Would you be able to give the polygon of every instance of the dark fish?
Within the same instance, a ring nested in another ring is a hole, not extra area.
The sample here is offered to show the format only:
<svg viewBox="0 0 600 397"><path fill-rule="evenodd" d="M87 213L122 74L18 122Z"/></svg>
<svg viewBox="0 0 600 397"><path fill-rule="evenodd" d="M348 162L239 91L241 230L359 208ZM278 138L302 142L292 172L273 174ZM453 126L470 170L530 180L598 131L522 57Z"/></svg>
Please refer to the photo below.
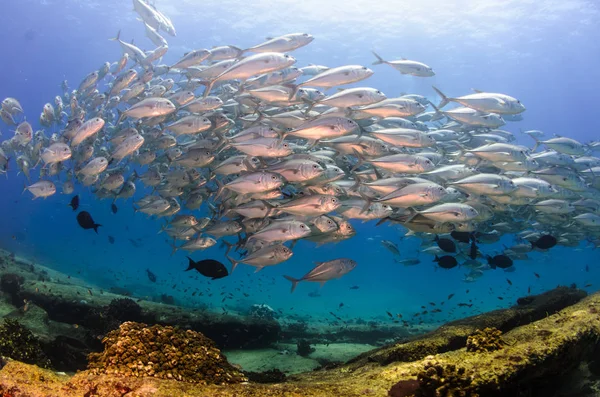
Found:
<svg viewBox="0 0 600 397"><path fill-rule="evenodd" d="M213 279L213 280L218 279L225 277L229 275L227 268L221 263L215 260L209 259L202 260L197 262L193 261L190 257L187 257L189 262L188 268L184 271L188 271L194 269L204 276Z"/></svg>
<svg viewBox="0 0 600 397"><path fill-rule="evenodd" d="M436 234L435 240L439 248L446 252L453 253L457 252L456 251L456 247L455 243L451 240L446 238L442 238L440 239Z"/></svg>
<svg viewBox="0 0 600 397"><path fill-rule="evenodd" d="M585 267L585 271L588 272L589 272L589 265L586 265Z"/></svg>
<svg viewBox="0 0 600 397"><path fill-rule="evenodd" d="M102 225L95 223L92 217L89 213L85 211L81 211L77 216L77 220L79 225L84 229L94 229L95 232L98 233L98 229L97 228Z"/></svg>
<svg viewBox="0 0 600 397"><path fill-rule="evenodd" d="M469 307L469 308L473 306L473 304L462 303L458 303L458 305L456 306L463 307Z"/></svg>
<svg viewBox="0 0 600 397"><path fill-rule="evenodd" d="M540 277L540 275L538 273L534 272L535 277L539 279Z"/></svg>
<svg viewBox="0 0 600 397"><path fill-rule="evenodd" d="M338 308L342 308L344 305L343 301L342 303L339 304Z"/></svg>
<svg viewBox="0 0 600 397"><path fill-rule="evenodd" d="M452 256L448 255L443 256L439 258L436 254L434 261L435 262L437 262L440 267L446 269L450 269L456 267L458 264L457 260Z"/></svg>
<svg viewBox="0 0 600 397"><path fill-rule="evenodd" d="M469 243L469 242L471 238L471 233L469 232L452 231L450 234L452 238L456 240L457 241L464 243Z"/></svg>
<svg viewBox="0 0 600 397"><path fill-rule="evenodd" d="M73 211L75 211L78 209L79 205L79 196L77 195L73 196L73 197L68 205L72 207Z"/></svg>
<svg viewBox="0 0 600 397"><path fill-rule="evenodd" d="M533 242L531 242L532 247L535 248L544 249L548 249L554 247L557 243L557 239L554 237L550 235L542 235L537 241Z"/></svg>
<svg viewBox="0 0 600 397"><path fill-rule="evenodd" d="M494 269L496 268L500 268L504 269L512 266L513 262L511 258L507 256L502 254L503 255L497 255L493 257L492 257L488 255L487 257L487 261L490 266Z"/></svg>
<svg viewBox="0 0 600 397"><path fill-rule="evenodd" d="M112 236L108 236L108 240L110 244L114 244L115 240L116 239Z"/></svg>
<svg viewBox="0 0 600 397"><path fill-rule="evenodd" d="M528 294L532 293L531 292L531 288L529 285L528 290Z"/></svg>
<svg viewBox="0 0 600 397"><path fill-rule="evenodd" d="M135 239L136 240L129 238L128 240L134 247L138 248L143 246L144 245L141 241L141 238Z"/></svg>
<svg viewBox="0 0 600 397"><path fill-rule="evenodd" d="M148 279L152 282L156 282L157 280L157 278L155 274L153 273L148 269L146 269L147 275L148 275Z"/></svg>
<svg viewBox="0 0 600 397"><path fill-rule="evenodd" d="M118 208L115 203L112 203L111 206L111 211L114 215L115 214L118 212Z"/></svg>
<svg viewBox="0 0 600 397"><path fill-rule="evenodd" d="M351 287L348 289L355 290L359 289L359 286L355 286L357 285Z"/></svg>
<svg viewBox="0 0 600 397"><path fill-rule="evenodd" d="M393 314L391 312L387 311L386 312L390 318L393 318Z"/></svg>
<svg viewBox="0 0 600 397"><path fill-rule="evenodd" d="M500 297L496 297L500 300L504 300L504 298L499 296Z"/></svg>
<svg viewBox="0 0 600 397"><path fill-rule="evenodd" d="M507 283L512 286L513 285L510 279L506 279Z"/></svg>
<svg viewBox="0 0 600 397"><path fill-rule="evenodd" d="M455 294L454 295L453 293L449 295L447 299L448 300L452 299L452 298Z"/></svg>
<svg viewBox="0 0 600 397"><path fill-rule="evenodd" d="M477 258L478 250L477 245L476 247L475 239L473 239L471 243L469 254L470 259L474 260Z"/></svg>

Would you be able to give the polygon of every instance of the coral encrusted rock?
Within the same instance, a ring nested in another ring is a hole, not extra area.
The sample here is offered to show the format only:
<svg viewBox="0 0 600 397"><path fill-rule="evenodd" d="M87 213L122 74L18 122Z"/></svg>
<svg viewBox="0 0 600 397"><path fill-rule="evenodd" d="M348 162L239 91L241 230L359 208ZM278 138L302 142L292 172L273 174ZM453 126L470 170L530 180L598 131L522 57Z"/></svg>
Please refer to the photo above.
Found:
<svg viewBox="0 0 600 397"><path fill-rule="evenodd" d="M198 332L160 325L149 326L145 324L132 322L125 322L116 330L110 332L103 340L105 348L103 353L93 353L88 356L89 363L87 367L97 374L102 373L141 377L153 377L205 384L226 384L243 382L247 380L244 375L229 363L212 340Z"/></svg>
<svg viewBox="0 0 600 397"><path fill-rule="evenodd" d="M478 330L472 335L467 338L467 342L466 347L467 351L472 352L487 352L499 350L503 347L503 342L501 338L502 332L495 328L485 328L482 330Z"/></svg>

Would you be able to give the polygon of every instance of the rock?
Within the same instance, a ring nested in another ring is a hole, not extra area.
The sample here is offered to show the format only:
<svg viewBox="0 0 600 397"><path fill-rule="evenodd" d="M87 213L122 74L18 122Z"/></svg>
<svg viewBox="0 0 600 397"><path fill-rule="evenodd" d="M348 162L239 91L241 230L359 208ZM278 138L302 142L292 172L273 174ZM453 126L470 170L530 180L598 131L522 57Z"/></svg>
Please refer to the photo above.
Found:
<svg viewBox="0 0 600 397"><path fill-rule="evenodd" d="M467 338L466 348L468 352L486 352L498 350L503 347L503 342L501 338L502 332L494 328L489 328L489 327L482 330L478 330L472 335Z"/></svg>
<svg viewBox="0 0 600 397"><path fill-rule="evenodd" d="M105 347L104 352L89 354L89 368L94 373L115 374L139 377L147 376L181 381L220 384L239 383L247 380L242 373L231 365L216 347L214 342L200 333L189 330L183 330L169 326L156 325L152 326L133 322L125 322L118 329L109 333L103 340Z"/></svg>
<svg viewBox="0 0 600 397"><path fill-rule="evenodd" d="M560 287L536 296L531 296L530 303L523 305L519 305L506 309L497 310L480 315L466 318L448 323L434 331L391 346L386 346L373 352L368 352L352 360L359 366L369 362L377 362L384 365L397 361L409 362L418 360L430 355L455 350L466 346L467 338L478 330L488 327L493 327L505 332L522 325L544 318L578 302L586 296L586 292L575 288Z"/></svg>
<svg viewBox="0 0 600 397"><path fill-rule="evenodd" d="M495 397L526 395L538 396L537 391L550 382L578 367L581 361L599 351L600 321L597 310L600 305L600 292L566 308L529 324L516 327L504 333L502 338L508 343L500 350L475 354L467 352L464 347L411 362L393 362L384 367L375 362L354 363L330 370L309 372L288 377L285 382L274 384L237 384L219 385L181 382L168 379L133 377L84 371L66 379L48 371L10 360L0 372L0 393L6 393L12 397L43 396L80 397L84 395L109 397L134 396L172 397L182 395L233 397L327 397L336 396L353 397L376 396L405 397L412 395L427 396L431 390L424 386L437 384L448 397L451 390L456 395ZM443 374L453 378L450 382L438 375L438 366ZM482 322L486 318L484 314L476 317ZM495 319L497 315L493 311L490 318Z"/></svg>

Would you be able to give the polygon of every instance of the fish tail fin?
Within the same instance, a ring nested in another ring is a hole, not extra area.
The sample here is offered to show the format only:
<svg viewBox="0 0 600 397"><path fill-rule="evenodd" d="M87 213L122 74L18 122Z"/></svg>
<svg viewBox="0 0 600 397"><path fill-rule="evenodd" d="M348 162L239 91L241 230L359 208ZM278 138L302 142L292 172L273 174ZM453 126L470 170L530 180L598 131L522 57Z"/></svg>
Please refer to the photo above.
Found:
<svg viewBox="0 0 600 397"><path fill-rule="evenodd" d="M188 256L187 257L187 258L189 262L188 267L185 271L189 271L193 269L194 269L195 262Z"/></svg>
<svg viewBox="0 0 600 397"><path fill-rule="evenodd" d="M362 208L361 210L361 214L366 212L371 206L373 202L373 200L372 198L365 195L364 194L364 193L359 191L358 193L365 202L365 204Z"/></svg>
<svg viewBox="0 0 600 397"><path fill-rule="evenodd" d="M238 47L232 45L228 46L237 52L236 59L237 59L241 58L245 51L245 50L242 49Z"/></svg>
<svg viewBox="0 0 600 397"><path fill-rule="evenodd" d="M211 81L207 81L205 85L205 90L203 94L203 98L204 98L208 97L216 81L214 80L209 80Z"/></svg>
<svg viewBox="0 0 600 397"><path fill-rule="evenodd" d="M120 36L121 30L119 30L116 36L116 37L110 39L108 39L112 41L116 41L120 40Z"/></svg>
<svg viewBox="0 0 600 397"><path fill-rule="evenodd" d="M94 224L93 229L94 227L94 231L96 232L97 235L98 233L98 227L103 226L100 224Z"/></svg>
<svg viewBox="0 0 600 397"><path fill-rule="evenodd" d="M214 198L215 202L222 194L226 187L222 182L217 179L215 179L216 185L217 183L218 188L217 192Z"/></svg>
<svg viewBox="0 0 600 397"><path fill-rule="evenodd" d="M536 151L540 144L538 137L537 137L532 134L530 134L530 135L535 142L535 144L531 150L531 153L534 153Z"/></svg>
<svg viewBox="0 0 600 397"><path fill-rule="evenodd" d="M439 103L438 108L442 108L447 105L450 101L450 99L437 88L434 86L432 86L432 87L440 97L441 98L441 102Z"/></svg>
<svg viewBox="0 0 600 397"><path fill-rule="evenodd" d="M358 161L356 165L352 168L350 172L353 172L365 163L365 157L354 148L352 149L356 158L357 156Z"/></svg>
<svg viewBox="0 0 600 397"><path fill-rule="evenodd" d="M119 109L117 109L118 119L116 124L114 125L119 125L123 120L126 116L123 111L122 111Z"/></svg>
<svg viewBox="0 0 600 397"><path fill-rule="evenodd" d="M300 87L300 85L289 83L290 84L286 84L286 87L290 88L291 90L288 100L292 100L296 95Z"/></svg>
<svg viewBox="0 0 600 397"><path fill-rule="evenodd" d="M386 63L386 61L374 51L371 51L372 53L377 59L376 61L371 64L373 65L377 65Z"/></svg>
<svg viewBox="0 0 600 397"><path fill-rule="evenodd" d="M227 254L226 253L226 258L231 262L232 266L230 273L234 273L233 272L237 266L240 262L232 258Z"/></svg>
<svg viewBox="0 0 600 397"><path fill-rule="evenodd" d="M285 278L292 283L291 292L292 293L294 292L297 286L297 284L302 280L296 279L295 278L285 275L284 274L284 278Z"/></svg>
<svg viewBox="0 0 600 397"><path fill-rule="evenodd" d="M226 256L230 254L229 253L234 246L234 244L230 243L227 241L223 240L222 242L222 246L227 246L227 249L225 254Z"/></svg>

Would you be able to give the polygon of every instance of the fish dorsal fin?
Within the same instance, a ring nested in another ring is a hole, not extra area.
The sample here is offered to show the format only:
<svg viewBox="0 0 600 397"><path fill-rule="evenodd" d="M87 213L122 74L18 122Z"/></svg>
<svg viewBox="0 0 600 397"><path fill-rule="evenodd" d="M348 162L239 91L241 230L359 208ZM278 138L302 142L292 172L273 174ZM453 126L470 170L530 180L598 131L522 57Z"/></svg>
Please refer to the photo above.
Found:
<svg viewBox="0 0 600 397"><path fill-rule="evenodd" d="M472 88L471 89L472 91L476 93L484 93L484 91Z"/></svg>
<svg viewBox="0 0 600 397"><path fill-rule="evenodd" d="M272 40L274 38L269 36L268 36L264 39L268 40Z"/></svg>

